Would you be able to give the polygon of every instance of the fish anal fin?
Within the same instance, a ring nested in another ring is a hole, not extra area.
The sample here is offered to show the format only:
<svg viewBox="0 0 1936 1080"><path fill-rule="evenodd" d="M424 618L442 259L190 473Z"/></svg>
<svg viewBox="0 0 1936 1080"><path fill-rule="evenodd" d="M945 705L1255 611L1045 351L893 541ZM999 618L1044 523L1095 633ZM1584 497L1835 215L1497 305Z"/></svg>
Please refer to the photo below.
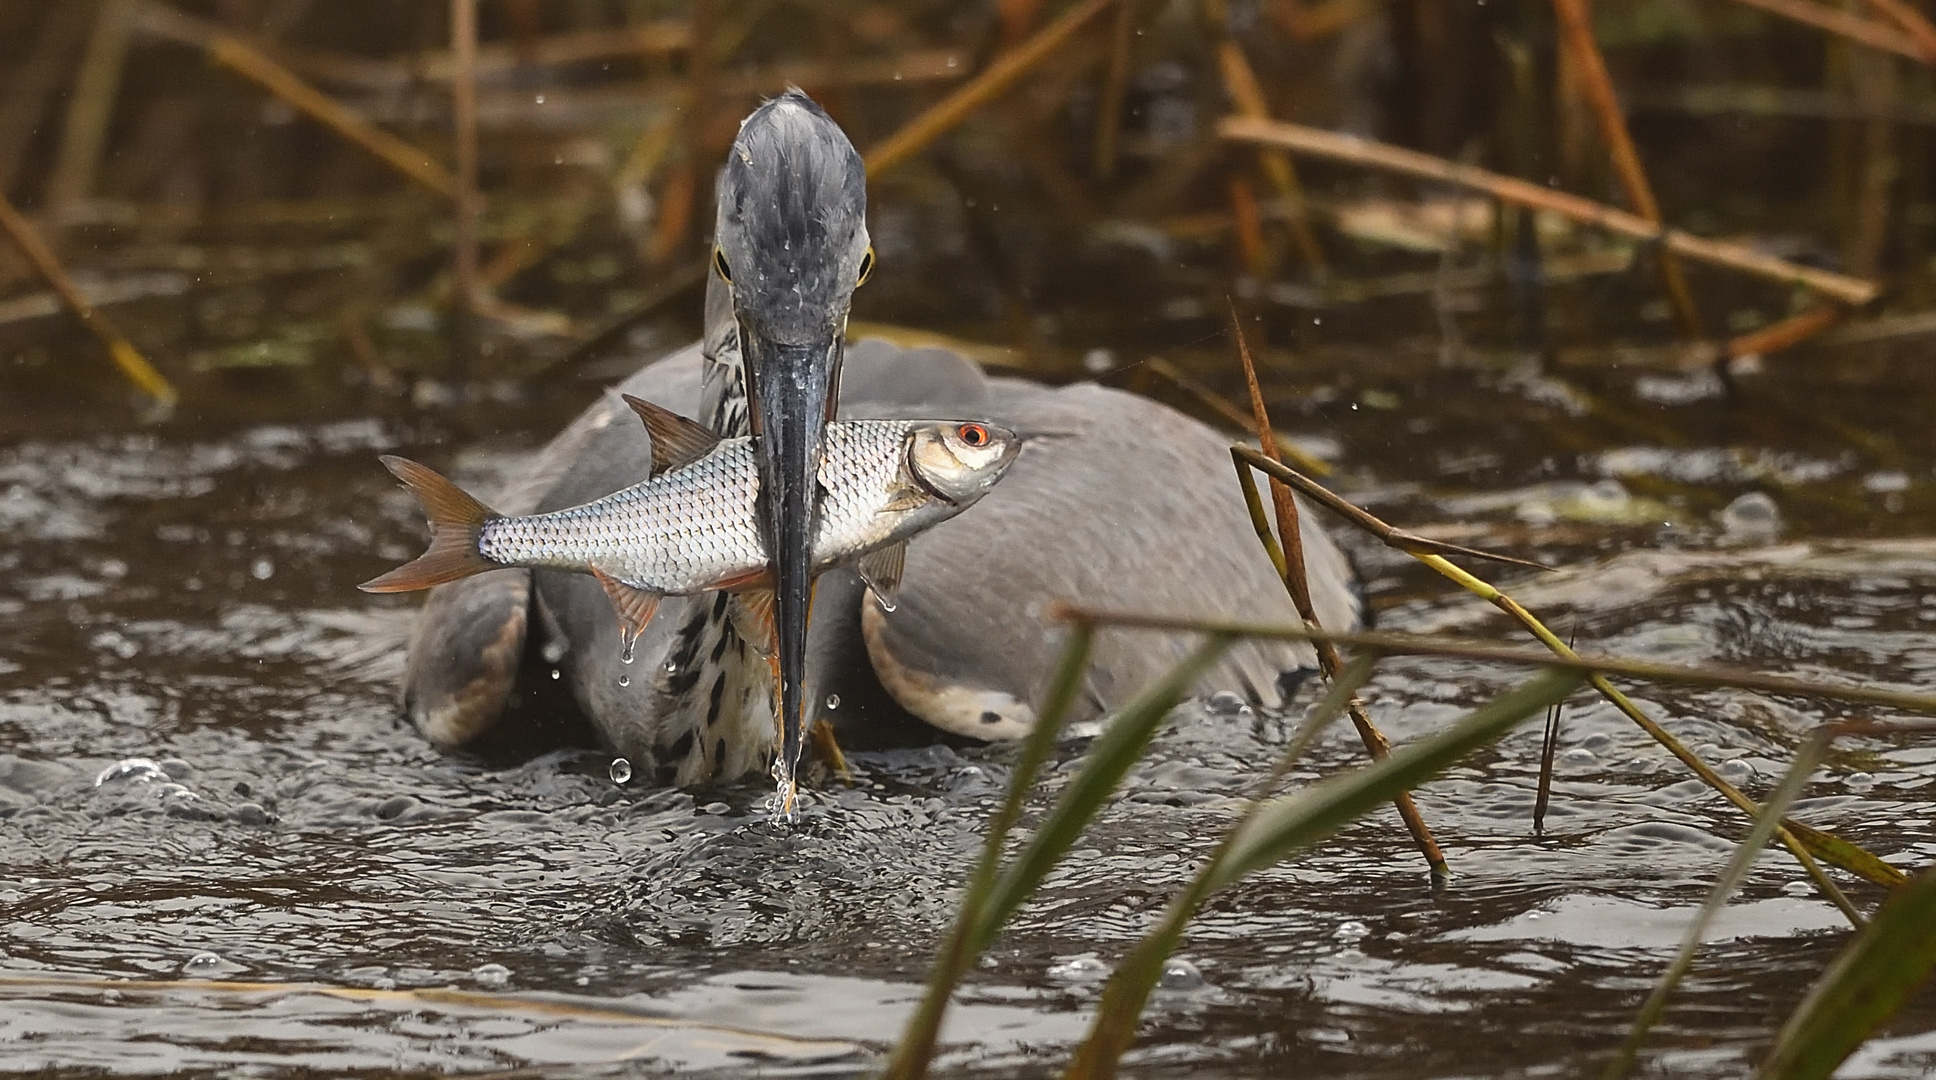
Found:
<svg viewBox="0 0 1936 1080"><path fill-rule="evenodd" d="M478 549L479 536L486 522L498 515L447 479L419 462L386 454L379 460L409 489L422 508L432 532L428 550L418 558L358 586L363 591L381 593L421 590L496 568L500 565L484 558Z"/></svg>
<svg viewBox="0 0 1936 1080"><path fill-rule="evenodd" d="M596 567L592 567L590 572L602 587L611 601L620 622L622 640L628 657L633 644L651 620L662 597L658 594L622 582Z"/></svg>
<svg viewBox="0 0 1936 1080"><path fill-rule="evenodd" d="M651 437L651 477L688 465L710 453L720 440L716 434L702 425L655 404L631 395L620 395L643 421Z"/></svg>
<svg viewBox="0 0 1936 1080"><path fill-rule="evenodd" d="M884 612L896 611L899 590L905 569L907 543L903 540L867 553L855 565L856 572L873 592L876 601Z"/></svg>

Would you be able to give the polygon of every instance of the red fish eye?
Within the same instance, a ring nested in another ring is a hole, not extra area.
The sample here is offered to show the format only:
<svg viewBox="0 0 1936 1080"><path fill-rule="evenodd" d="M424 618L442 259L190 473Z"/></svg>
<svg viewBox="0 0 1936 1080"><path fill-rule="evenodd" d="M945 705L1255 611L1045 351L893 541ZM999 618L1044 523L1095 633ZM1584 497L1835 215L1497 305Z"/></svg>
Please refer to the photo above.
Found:
<svg viewBox="0 0 1936 1080"><path fill-rule="evenodd" d="M957 430L958 437L968 446L977 448L985 446L990 442L990 436L986 427L977 423L966 423L959 426Z"/></svg>

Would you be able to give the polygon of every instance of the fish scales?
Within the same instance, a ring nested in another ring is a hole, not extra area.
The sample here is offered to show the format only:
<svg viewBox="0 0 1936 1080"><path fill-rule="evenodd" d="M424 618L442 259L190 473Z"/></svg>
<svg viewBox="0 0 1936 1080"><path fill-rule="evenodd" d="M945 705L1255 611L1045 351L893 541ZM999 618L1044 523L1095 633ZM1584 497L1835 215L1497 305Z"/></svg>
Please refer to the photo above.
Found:
<svg viewBox="0 0 1936 1080"><path fill-rule="evenodd" d="M495 518L486 523L479 534L479 552L494 563L574 569L593 564L627 584L655 591L677 593L695 591L734 575L762 570L769 562L755 512L759 484L750 442L729 440L695 462L659 478L581 506L541 515ZM828 428L823 478L825 490L814 548L817 564L831 564L840 554L872 545L888 535L894 522L880 512L901 480L906 440L915 425L898 421L856 421Z"/></svg>

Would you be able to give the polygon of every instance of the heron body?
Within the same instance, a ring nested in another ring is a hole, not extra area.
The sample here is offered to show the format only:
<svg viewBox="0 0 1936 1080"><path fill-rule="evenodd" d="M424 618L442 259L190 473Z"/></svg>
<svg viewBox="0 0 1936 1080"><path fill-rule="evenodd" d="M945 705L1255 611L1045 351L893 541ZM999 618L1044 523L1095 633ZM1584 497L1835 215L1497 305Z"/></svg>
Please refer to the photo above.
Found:
<svg viewBox="0 0 1936 1080"><path fill-rule="evenodd" d="M797 753L798 728L824 717L848 740L910 716L944 732L984 739L1013 739L1029 731L1064 629L1044 616L1054 599L1130 610L1289 622L1298 617L1259 545L1230 466L1227 437L1155 401L1091 384L1057 387L990 375L953 351L843 340L847 299L868 266L858 159L836 125L801 95L792 92L761 107L744 124L721 179L718 245L704 340L643 367L618 388L709 424L722 435L760 434L768 548L777 554L779 661L798 670L777 695L768 659L734 629L725 593L666 598L623 666L619 625L599 584L584 575L497 569L434 589L412 639L405 679L406 713L439 746L460 747L489 731L506 710L521 662L533 656L555 668L602 739L646 774L674 785L735 778ZM802 457L817 463L823 425L841 419L977 418L1018 431L1029 441L1004 478L974 508L912 539L894 609L876 603L852 570L821 574L807 626L788 628L786 552L814 522L788 520L817 488L817 477L801 478ZM651 469L650 438L614 395L606 395L529 462L493 504L503 514L536 514L587 502L637 482ZM1181 656L1187 640L1125 630L1099 635L1075 718L1101 717ZM1315 667L1307 646L1253 641L1237 647L1203 679L1201 690L1232 690L1265 707L1280 703L1286 678ZM1304 554L1317 613L1328 628L1357 626L1360 604L1347 561L1320 530L1306 529ZM748 293L766 285L787 293L777 317ZM810 265L771 264L762 242ZM746 221L776 207L780 221ZM786 697L801 698L789 726Z"/></svg>

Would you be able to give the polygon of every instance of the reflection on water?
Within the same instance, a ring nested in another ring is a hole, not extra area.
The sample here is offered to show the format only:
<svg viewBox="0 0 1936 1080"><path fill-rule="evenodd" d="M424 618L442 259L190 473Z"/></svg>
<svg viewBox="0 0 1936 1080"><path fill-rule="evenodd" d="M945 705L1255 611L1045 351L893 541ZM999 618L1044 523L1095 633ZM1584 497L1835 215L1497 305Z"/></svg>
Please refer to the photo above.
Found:
<svg viewBox="0 0 1936 1080"><path fill-rule="evenodd" d="M584 1076L642 1063L700 1071L855 1072L893 1039L1007 776L1006 751L919 747L854 755L856 784L812 793L791 828L767 821L762 783L671 793L629 782L630 764L586 749L494 762L440 757L397 722L393 691L409 607L356 595L352 584L413 551L419 523L373 457L443 440L400 420L347 419L316 424L16 442L0 455L0 840L0 1068L161 1072L263 1066L331 1071L541 1069ZM1156 995L1135 1061L1147 1070L1210 1062L1233 1074L1403 1077L1580 1073L1615 1045L1743 823L1611 708L1583 697L1568 713L1547 837L1530 830L1539 733L1525 729L1419 793L1458 876L1435 892L1389 811L1211 901ZM1402 485L1359 489L1397 517L1465 522L1461 541L1511 546L1570 568L1516 585L1520 597L1595 650L1919 687L1936 669L1936 544L1917 540L1811 541L1805 508L1705 517L1658 483L1710 485L1718 509L1750 471L1816 483L1808 455L1746 455L1605 453L1606 478L1438 494ZM1046 1073L1079 1035L1111 962L1151 923L1233 813L1294 722L1218 698L1188 708L973 978L949 1032L951 1070ZM1655 1042L1659 1064L1679 1075L1737 1075L1846 934L1787 859L1768 854L1726 916ZM1796 811L1905 865L1929 863L1936 749L1873 739L1840 747ZM1656 717L1752 794L1766 793L1807 728L1843 710L1728 690L1639 689ZM1455 662L1392 661L1366 693L1394 739L1418 738L1509 683L1510 673ZM1362 552L1390 627L1504 636L1504 624L1383 553ZM1898 1020L1847 1075L1918 1076L1936 1060L1926 1003ZM486 485L556 417L541 409L454 466L460 483ZM1343 734L1323 743L1298 781L1348 768L1359 753ZM1649 518L1662 497L1682 521L1665 544Z"/></svg>

